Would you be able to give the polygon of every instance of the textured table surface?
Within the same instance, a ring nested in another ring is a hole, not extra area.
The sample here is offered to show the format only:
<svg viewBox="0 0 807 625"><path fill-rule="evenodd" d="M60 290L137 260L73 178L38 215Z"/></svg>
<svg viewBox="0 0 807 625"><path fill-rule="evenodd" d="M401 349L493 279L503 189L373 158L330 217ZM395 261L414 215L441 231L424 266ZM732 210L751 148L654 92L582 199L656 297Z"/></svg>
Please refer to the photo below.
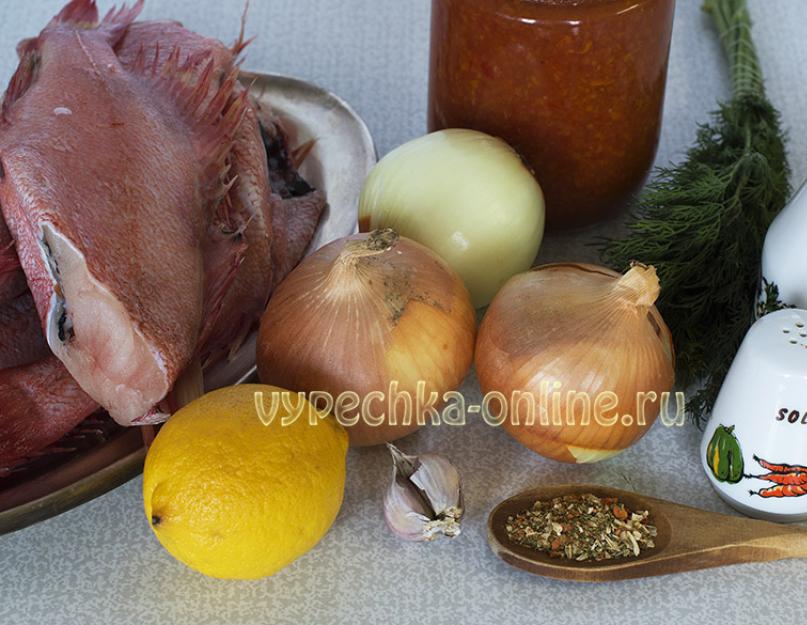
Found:
<svg viewBox="0 0 807 625"><path fill-rule="evenodd" d="M541 482L594 481L728 513L708 484L697 455L699 435L693 428L666 428L658 424L634 449L596 466L570 467L540 459L498 431L476 421L463 428L444 427L418 433L401 444L407 450L440 450L454 459L463 472L468 512L464 534L455 541L423 545L402 544L387 532L380 515L380 501L389 476L389 460L383 448L349 453L346 500L336 523L318 547L272 579L247 583L215 581L194 573L171 559L152 536L142 512L139 479L64 515L0 539L0 624L254 624L458 623L653 624L751 623L804 624L807 611L801 600L807 563L798 561L742 566L647 580L598 585L574 585L536 578L507 567L487 549L484 521L492 505L509 494ZM429 1L423 0L252 0L247 33L258 36L247 52L246 68L294 75L328 87L352 103L369 124L381 153L425 132ZM697 0L678 0L660 163L680 158L694 136L695 127L728 91L725 64ZM756 24L755 32L771 98L780 109L789 132L794 184L807 177L807 100L807 3L802 0L750 0ZM243 0L147 0L147 18L174 18L199 32L231 41L237 34ZM35 34L58 9L62 0L0 1L0 79L4 84L16 65L14 47L19 39ZM540 259L594 259L583 234L547 240ZM481 398L473 375L462 386L470 403Z"/></svg>

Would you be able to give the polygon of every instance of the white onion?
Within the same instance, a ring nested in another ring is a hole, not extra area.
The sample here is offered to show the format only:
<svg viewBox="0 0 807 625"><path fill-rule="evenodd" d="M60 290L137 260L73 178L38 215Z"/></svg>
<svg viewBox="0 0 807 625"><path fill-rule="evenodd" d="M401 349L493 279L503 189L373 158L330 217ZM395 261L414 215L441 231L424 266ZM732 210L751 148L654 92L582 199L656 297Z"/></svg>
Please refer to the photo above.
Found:
<svg viewBox="0 0 807 625"><path fill-rule="evenodd" d="M386 155L369 175L361 196L359 213L362 232L389 227L437 252L464 280L476 307L485 306L510 277L531 267L542 241L544 229L544 199L539 185L513 149L501 140L477 131L454 129L434 133L407 143Z"/></svg>

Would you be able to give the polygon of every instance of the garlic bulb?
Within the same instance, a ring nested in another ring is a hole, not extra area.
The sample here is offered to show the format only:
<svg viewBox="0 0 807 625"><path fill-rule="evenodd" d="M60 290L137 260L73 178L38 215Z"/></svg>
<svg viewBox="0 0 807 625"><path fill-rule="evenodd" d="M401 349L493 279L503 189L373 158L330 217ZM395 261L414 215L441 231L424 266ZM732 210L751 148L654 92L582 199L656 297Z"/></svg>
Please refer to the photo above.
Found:
<svg viewBox="0 0 807 625"><path fill-rule="evenodd" d="M430 541L440 535L451 538L459 535L461 531L460 523L463 512L463 506L460 477L456 467L444 457L434 454L424 454L417 456L405 455L393 445L387 444L393 459L393 480L384 498L384 515L389 528L402 539L412 541Z"/></svg>
<svg viewBox="0 0 807 625"><path fill-rule="evenodd" d="M511 279L495 298L481 324L476 349L476 369L483 393L498 393L499 401L491 402L490 412L505 413L495 421L517 440L539 454L565 462L586 463L610 458L638 440L655 421L665 396L674 384L674 355L671 334L654 304L661 288L654 268L636 264L624 276L600 266L567 263L542 266Z"/></svg>

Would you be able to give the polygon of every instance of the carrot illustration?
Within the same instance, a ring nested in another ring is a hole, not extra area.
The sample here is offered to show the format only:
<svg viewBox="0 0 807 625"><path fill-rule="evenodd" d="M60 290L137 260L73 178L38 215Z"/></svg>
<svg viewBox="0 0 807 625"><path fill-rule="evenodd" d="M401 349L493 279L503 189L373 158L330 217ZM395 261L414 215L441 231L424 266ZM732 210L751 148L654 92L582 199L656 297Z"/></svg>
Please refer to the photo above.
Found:
<svg viewBox="0 0 807 625"><path fill-rule="evenodd" d="M771 463L755 455L753 457L756 462L765 469L774 473L807 473L807 467L799 465L779 464Z"/></svg>
<svg viewBox="0 0 807 625"><path fill-rule="evenodd" d="M776 485L756 491L750 489L749 494L767 498L799 497L807 494L807 467L801 465L777 464L769 462L754 455L754 460L761 466L770 472L762 475L745 475L744 477L772 482Z"/></svg>
<svg viewBox="0 0 807 625"><path fill-rule="evenodd" d="M798 485L778 484L778 485L756 491L749 491L751 495L757 495L764 498L798 497L807 494L807 485L803 486Z"/></svg>
<svg viewBox="0 0 807 625"><path fill-rule="evenodd" d="M762 475L746 475L747 478L758 479L772 482L776 484L787 485L803 485L807 486L807 472L793 472L789 473L770 473Z"/></svg>

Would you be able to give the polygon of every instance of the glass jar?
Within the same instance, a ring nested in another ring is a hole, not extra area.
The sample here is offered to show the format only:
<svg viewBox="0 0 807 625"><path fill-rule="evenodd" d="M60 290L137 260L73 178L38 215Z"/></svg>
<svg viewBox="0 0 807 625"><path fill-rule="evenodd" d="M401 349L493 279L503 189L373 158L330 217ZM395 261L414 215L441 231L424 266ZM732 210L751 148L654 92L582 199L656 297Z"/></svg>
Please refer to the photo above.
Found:
<svg viewBox="0 0 807 625"><path fill-rule="evenodd" d="M675 0L433 0L429 108L429 131L452 127L473 128L502 138L516 148L534 172L546 195L548 229L581 227L606 219L625 207L644 182L654 160L659 138Z"/></svg>

